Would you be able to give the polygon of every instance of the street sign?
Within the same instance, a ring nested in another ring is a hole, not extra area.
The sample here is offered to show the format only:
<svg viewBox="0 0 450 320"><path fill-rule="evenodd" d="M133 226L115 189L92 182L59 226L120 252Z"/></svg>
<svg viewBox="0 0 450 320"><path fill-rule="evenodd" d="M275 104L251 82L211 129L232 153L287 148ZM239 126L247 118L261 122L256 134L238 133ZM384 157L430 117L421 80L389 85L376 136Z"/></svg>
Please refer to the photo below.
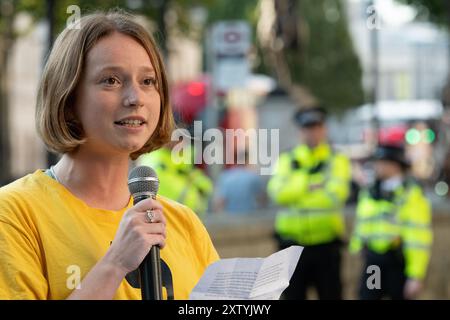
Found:
<svg viewBox="0 0 450 320"><path fill-rule="evenodd" d="M214 24L212 32L212 45L213 51L216 55L229 57L232 56L246 56L250 48L251 42L251 32L249 24L244 21L224 21Z"/></svg>
<svg viewBox="0 0 450 320"><path fill-rule="evenodd" d="M251 46L251 30L249 24L244 21L223 21L215 24L212 29L210 41L210 51L212 66L213 83L216 90L226 92L233 88L245 86L247 80L250 74L250 67L248 57L248 53Z"/></svg>

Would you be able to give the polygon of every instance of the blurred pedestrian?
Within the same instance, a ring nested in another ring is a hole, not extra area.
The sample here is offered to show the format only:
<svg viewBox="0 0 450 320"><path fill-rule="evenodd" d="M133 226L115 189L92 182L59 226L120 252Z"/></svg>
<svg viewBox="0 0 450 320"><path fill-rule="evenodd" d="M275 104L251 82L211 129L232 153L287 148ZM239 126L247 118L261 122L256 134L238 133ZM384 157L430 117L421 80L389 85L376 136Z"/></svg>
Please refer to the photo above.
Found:
<svg viewBox="0 0 450 320"><path fill-rule="evenodd" d="M380 299L387 297L394 299L415 299L420 294L429 261L432 238L430 205L425 197L421 188L407 173L410 165L405 156L403 147L387 145L380 145L374 154L376 179L374 183L360 193L357 206L355 226L350 245L351 252L362 251L365 264L362 274L359 292L360 299ZM376 279L371 280L372 273L367 271L369 266L378 266L380 271L379 287L374 287Z"/></svg>
<svg viewBox="0 0 450 320"><path fill-rule="evenodd" d="M277 213L275 224L275 235L281 249L293 245L301 245L305 247L290 284L283 294L284 299L305 299L308 286L315 286L320 299L341 299L341 282L340 273L341 255L340 251L344 232L343 207L349 194L351 171L350 161L343 155L332 150L327 141L326 112L324 108L316 107L295 112L294 120L300 129L301 144L289 152L281 154L274 173L268 184L268 192L275 202L285 208Z"/></svg>
<svg viewBox="0 0 450 320"><path fill-rule="evenodd" d="M225 170L220 174L215 187L216 190L213 202L215 212L224 212L232 214L247 214L256 212L257 210L265 207L267 200L264 182L261 177L249 163L249 156L247 151L242 151L237 153L236 166Z"/></svg>
<svg viewBox="0 0 450 320"><path fill-rule="evenodd" d="M155 151L143 155L138 159L138 163L142 165L147 165L153 168L156 172L160 180L159 194L183 204L190 208L201 217L205 215L208 208L209 199L213 191L213 184L210 178L200 169L195 167L194 162L194 148L190 145L190 140L187 142L183 140L183 144L189 143L189 145L179 149L180 153L172 153L173 147L179 142L172 142L168 145Z"/></svg>

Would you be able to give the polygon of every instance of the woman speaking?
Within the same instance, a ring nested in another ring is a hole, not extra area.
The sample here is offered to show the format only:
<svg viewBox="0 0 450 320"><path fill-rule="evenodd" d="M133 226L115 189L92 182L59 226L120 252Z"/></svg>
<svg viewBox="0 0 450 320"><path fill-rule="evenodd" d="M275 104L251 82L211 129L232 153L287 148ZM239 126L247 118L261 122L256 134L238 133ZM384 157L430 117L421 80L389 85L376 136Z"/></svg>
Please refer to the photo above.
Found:
<svg viewBox="0 0 450 320"><path fill-rule="evenodd" d="M169 104L167 79L159 52L151 35L128 14L119 12L89 14L80 19L81 29L66 28L58 37L48 58L39 87L36 109L36 123L37 131L48 148L62 155L58 163L47 170L38 170L0 189L0 299L141 299L141 292L126 281L125 276L137 268L154 245L160 246L162 259L168 267L172 276L175 299L186 299L208 265L219 258L204 226L190 209L166 198L146 199L134 205L127 184L130 157L134 161L139 155L158 149L169 141L173 126L172 110Z"/></svg>

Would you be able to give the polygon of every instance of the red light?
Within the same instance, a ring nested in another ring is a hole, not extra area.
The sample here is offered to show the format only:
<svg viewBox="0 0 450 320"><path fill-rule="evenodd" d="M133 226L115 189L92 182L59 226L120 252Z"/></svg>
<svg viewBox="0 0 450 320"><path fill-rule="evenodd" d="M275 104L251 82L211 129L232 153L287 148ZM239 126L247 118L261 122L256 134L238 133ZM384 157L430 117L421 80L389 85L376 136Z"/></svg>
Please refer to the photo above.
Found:
<svg viewBox="0 0 450 320"><path fill-rule="evenodd" d="M201 96L203 95L205 91L204 84L200 82L194 82L190 84L189 85L187 89L188 94L192 96Z"/></svg>
<svg viewBox="0 0 450 320"><path fill-rule="evenodd" d="M399 145L403 144L405 137L405 133L407 128L403 126L394 126L390 127L379 128L378 138L379 142L384 144L388 144Z"/></svg>

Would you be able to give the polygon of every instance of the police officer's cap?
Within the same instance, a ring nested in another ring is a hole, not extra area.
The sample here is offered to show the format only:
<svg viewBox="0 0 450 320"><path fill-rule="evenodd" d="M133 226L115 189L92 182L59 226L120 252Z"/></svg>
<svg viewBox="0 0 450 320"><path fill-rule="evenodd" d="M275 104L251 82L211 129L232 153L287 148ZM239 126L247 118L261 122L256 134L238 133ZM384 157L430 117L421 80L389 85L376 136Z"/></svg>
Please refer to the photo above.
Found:
<svg viewBox="0 0 450 320"><path fill-rule="evenodd" d="M309 108L301 109L295 112L294 116L294 120L296 124L300 127L310 127L316 125L325 123L327 114L325 109L321 107L315 107L313 108Z"/></svg>
<svg viewBox="0 0 450 320"><path fill-rule="evenodd" d="M395 162L401 165L401 167L405 169L410 167L410 162L406 159L404 147L393 145L379 145L376 149L374 154L372 158L375 160L386 160Z"/></svg>

